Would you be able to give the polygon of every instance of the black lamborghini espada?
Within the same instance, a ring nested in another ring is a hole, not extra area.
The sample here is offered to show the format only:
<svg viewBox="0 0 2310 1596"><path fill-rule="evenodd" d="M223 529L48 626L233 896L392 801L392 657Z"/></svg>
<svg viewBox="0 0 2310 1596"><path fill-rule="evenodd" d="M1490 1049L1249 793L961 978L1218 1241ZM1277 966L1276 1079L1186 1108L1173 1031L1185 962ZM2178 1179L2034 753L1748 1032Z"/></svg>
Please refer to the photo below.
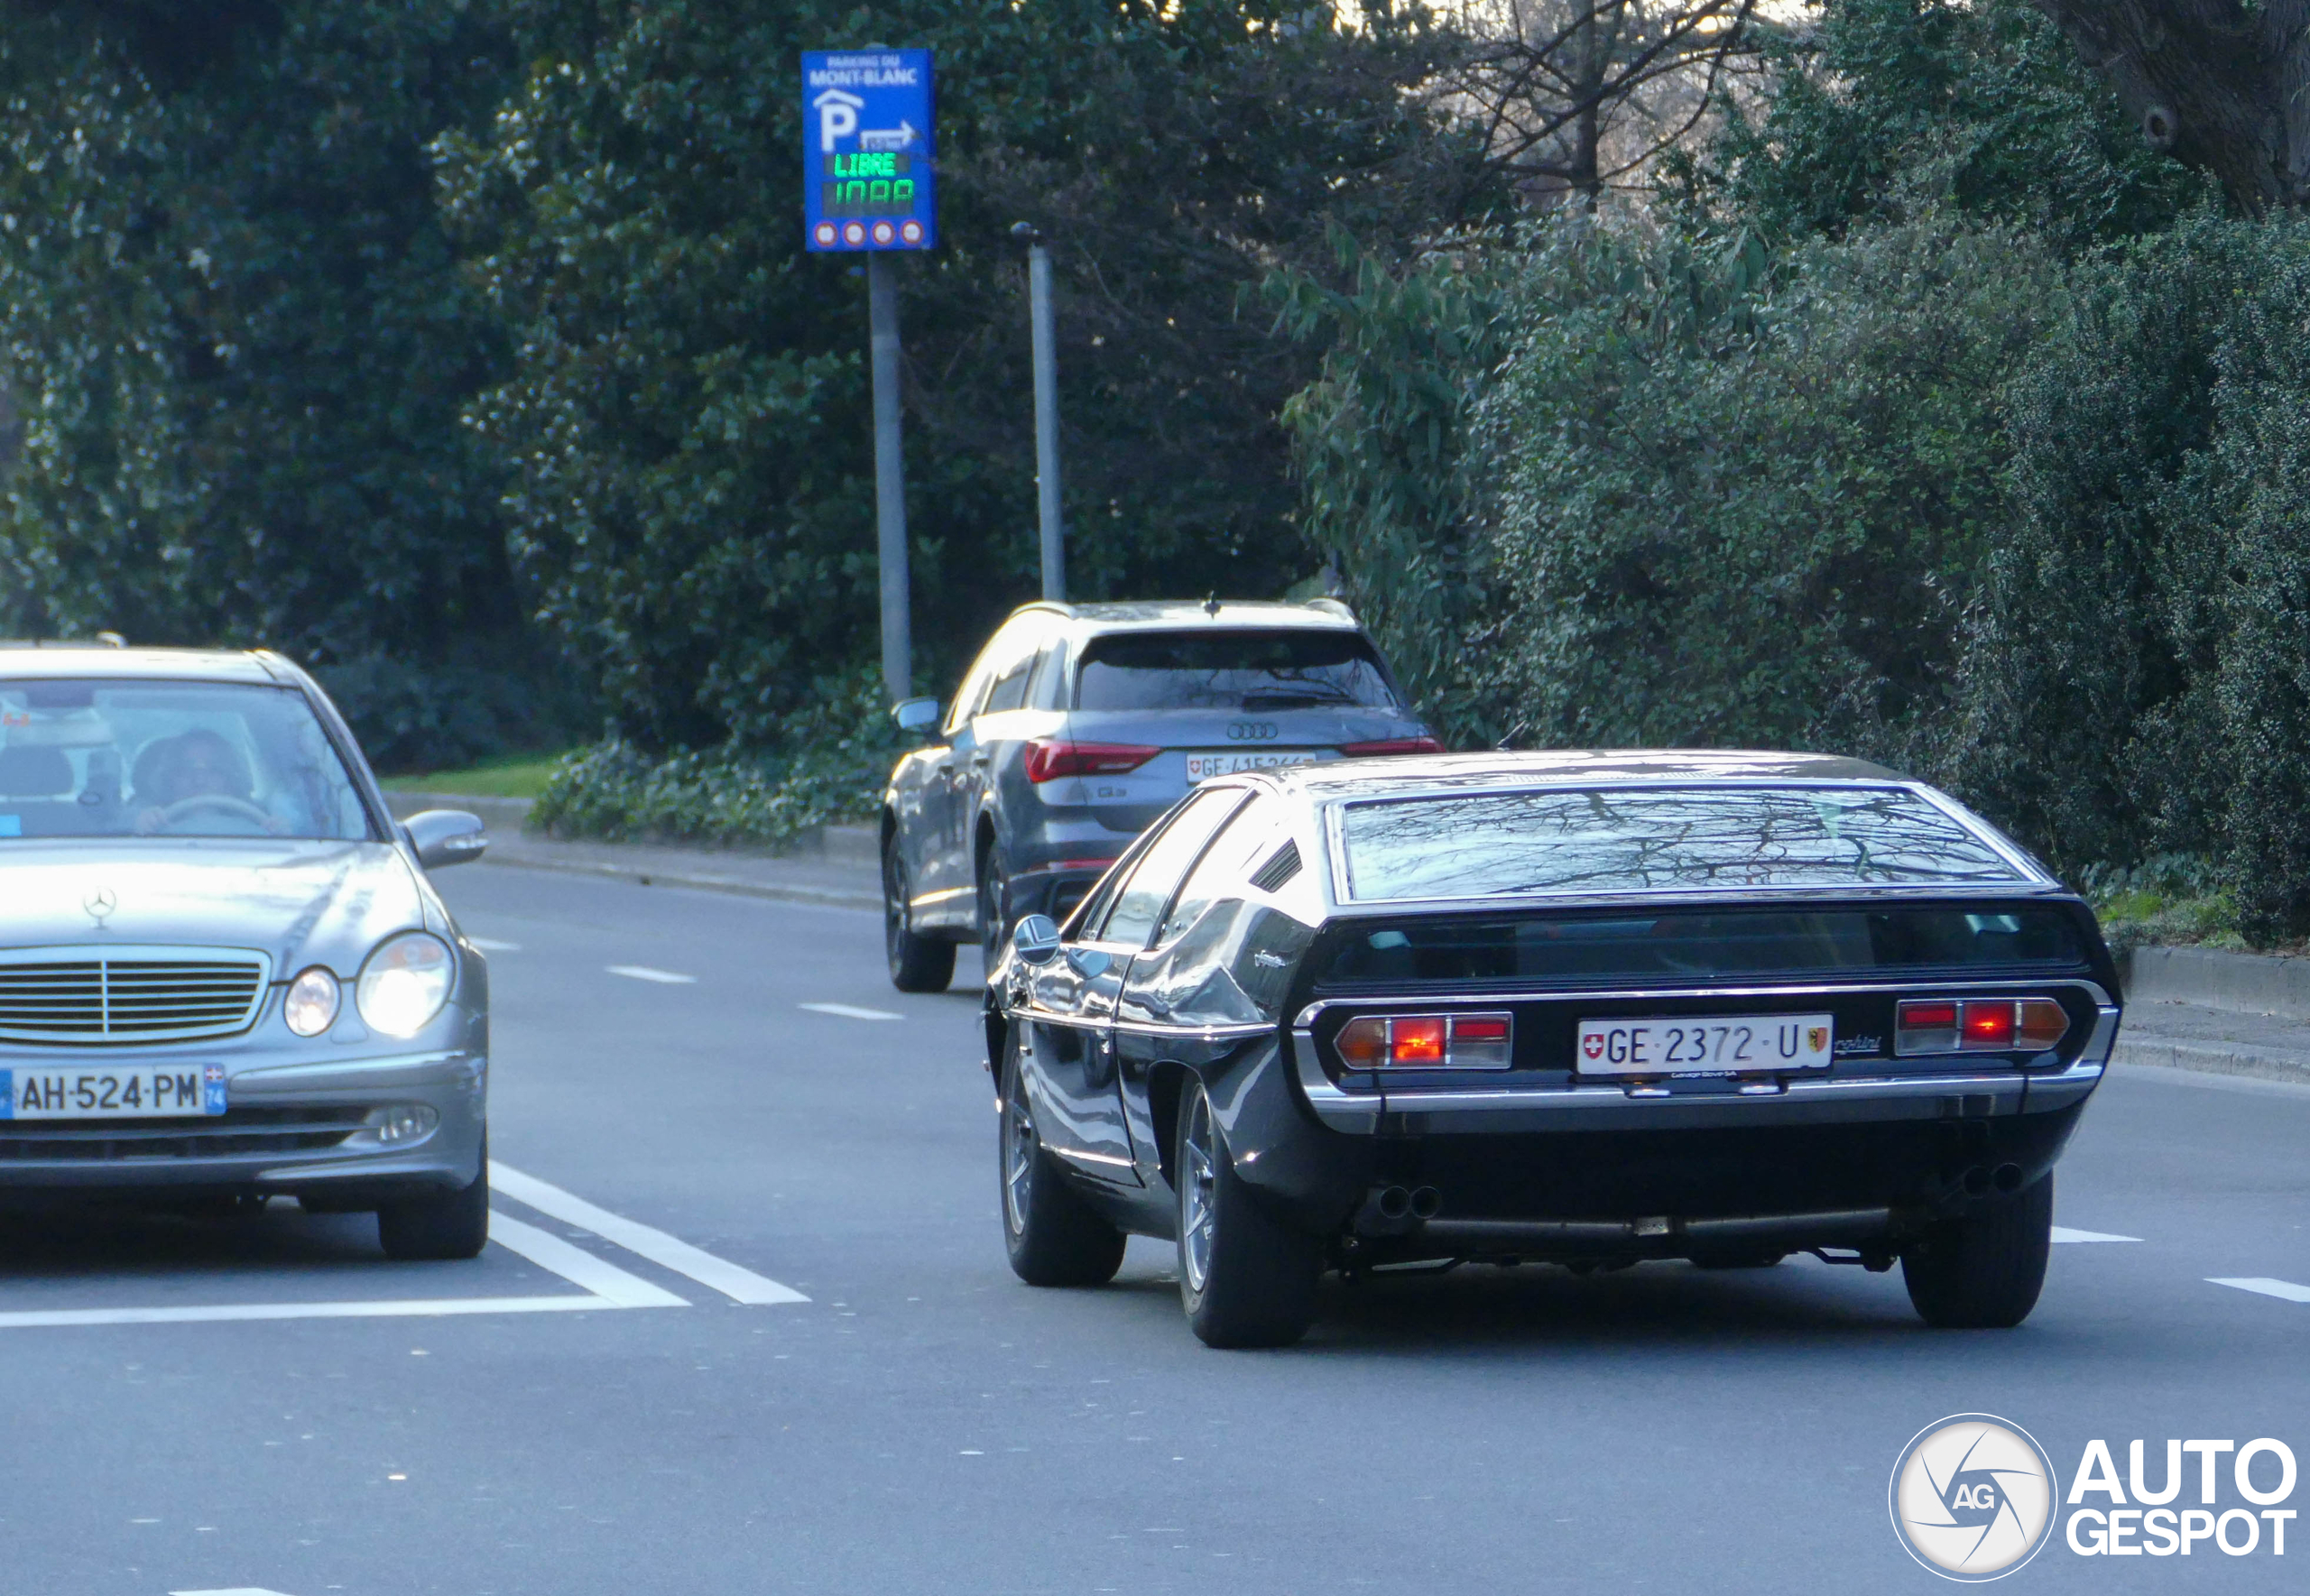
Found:
<svg viewBox="0 0 2310 1596"><path fill-rule="evenodd" d="M2117 973L2089 907L1996 829L1928 786L1860 761L1774 752L1619 752L1412 757L1310 765L1206 781L1148 831L1067 919L1024 919L989 977L985 1034L998 1089L1003 1213L1012 1268L1035 1285L1092 1285L1113 1278L1131 1232L1176 1240L1184 1305L1196 1333L1214 1346L1283 1345L1307 1329L1321 1272L1424 1259L1546 1260L1582 1269L1659 1259L1762 1266L1799 1250L1882 1271L1899 1260L1914 1307L1936 1326L2012 1326L2037 1299L2051 1238L2052 1167L2103 1071L2120 1018Z"/></svg>

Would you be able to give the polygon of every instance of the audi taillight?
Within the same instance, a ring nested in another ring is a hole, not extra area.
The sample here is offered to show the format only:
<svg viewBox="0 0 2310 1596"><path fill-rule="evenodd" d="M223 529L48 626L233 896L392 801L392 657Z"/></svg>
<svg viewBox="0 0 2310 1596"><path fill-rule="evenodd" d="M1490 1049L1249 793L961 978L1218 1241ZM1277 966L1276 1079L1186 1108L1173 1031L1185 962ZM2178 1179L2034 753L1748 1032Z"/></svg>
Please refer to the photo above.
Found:
<svg viewBox="0 0 2310 1596"><path fill-rule="evenodd" d="M1024 768L1030 782L1038 784L1069 776L1123 774L1137 769L1161 752L1158 747L1046 740L1038 740L1028 744Z"/></svg>
<svg viewBox="0 0 2310 1596"><path fill-rule="evenodd" d="M1357 1071L1392 1068L1506 1069L1511 1066L1511 1019L1504 1013L1441 1016L1360 1016L1344 1026L1335 1038L1334 1047L1345 1068Z"/></svg>
<svg viewBox="0 0 2310 1596"><path fill-rule="evenodd" d="M1434 737L1419 736L1416 737L1353 743L1341 745L1340 752L1346 757L1383 757L1415 754L1439 753L1446 752L1444 745Z"/></svg>
<svg viewBox="0 0 2310 1596"><path fill-rule="evenodd" d="M1899 1056L1968 1051L2037 1053L2053 1049L2068 1031L2070 1021L2066 1011L2058 1001L2046 998L1902 1001L1898 1006L1894 1049Z"/></svg>

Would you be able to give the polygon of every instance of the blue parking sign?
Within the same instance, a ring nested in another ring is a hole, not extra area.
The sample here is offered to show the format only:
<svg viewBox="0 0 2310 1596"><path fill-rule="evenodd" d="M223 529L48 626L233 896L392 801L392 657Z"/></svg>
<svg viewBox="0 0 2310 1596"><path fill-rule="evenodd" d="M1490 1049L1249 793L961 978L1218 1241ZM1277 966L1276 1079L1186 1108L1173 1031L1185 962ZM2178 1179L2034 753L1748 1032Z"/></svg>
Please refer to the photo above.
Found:
<svg viewBox="0 0 2310 1596"><path fill-rule="evenodd" d="M806 248L811 252L926 250L936 246L933 59L929 50L802 51Z"/></svg>

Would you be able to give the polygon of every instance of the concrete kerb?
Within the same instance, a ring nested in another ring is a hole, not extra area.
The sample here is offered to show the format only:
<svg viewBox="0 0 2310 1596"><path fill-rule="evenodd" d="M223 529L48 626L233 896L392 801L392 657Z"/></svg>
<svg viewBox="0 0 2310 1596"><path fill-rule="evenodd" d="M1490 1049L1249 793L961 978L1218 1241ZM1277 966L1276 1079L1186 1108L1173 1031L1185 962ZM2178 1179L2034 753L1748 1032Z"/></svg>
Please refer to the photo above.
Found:
<svg viewBox="0 0 2310 1596"><path fill-rule="evenodd" d="M824 826L803 847L781 854L661 844L565 842L529 835L525 829L531 800L429 792L389 792L388 807L397 819L428 809L452 808L475 813L491 832L491 845L482 863L660 885L853 909L880 909L879 841L873 826Z"/></svg>
<svg viewBox="0 0 2310 1596"><path fill-rule="evenodd" d="M2310 1084L2310 960L2191 947L2135 947L2125 960L2127 1015L2111 1057L2114 1061ZM2228 1029L2247 1035L2185 1034Z"/></svg>

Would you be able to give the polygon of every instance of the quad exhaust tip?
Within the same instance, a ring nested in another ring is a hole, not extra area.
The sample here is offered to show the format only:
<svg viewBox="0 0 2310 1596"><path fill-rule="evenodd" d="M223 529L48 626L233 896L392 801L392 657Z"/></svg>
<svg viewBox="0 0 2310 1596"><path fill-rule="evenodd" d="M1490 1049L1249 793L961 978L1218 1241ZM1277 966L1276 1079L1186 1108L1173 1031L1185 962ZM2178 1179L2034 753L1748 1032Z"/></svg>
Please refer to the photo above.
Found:
<svg viewBox="0 0 2310 1596"><path fill-rule="evenodd" d="M1428 1185L1413 1189L1393 1185L1381 1190L1374 1202L1375 1210L1384 1220L1399 1221L1410 1217L1425 1222L1436 1218L1442 1212L1443 1199L1440 1191Z"/></svg>

